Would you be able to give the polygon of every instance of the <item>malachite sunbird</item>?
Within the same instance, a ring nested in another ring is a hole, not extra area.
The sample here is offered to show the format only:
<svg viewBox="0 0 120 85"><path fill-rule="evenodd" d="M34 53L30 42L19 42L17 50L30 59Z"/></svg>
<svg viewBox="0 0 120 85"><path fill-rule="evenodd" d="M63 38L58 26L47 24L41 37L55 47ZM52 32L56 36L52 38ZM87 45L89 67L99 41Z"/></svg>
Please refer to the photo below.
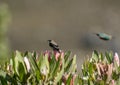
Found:
<svg viewBox="0 0 120 85"><path fill-rule="evenodd" d="M58 44L53 40L48 40L49 44L49 46L54 50L52 51L56 51L60 53L60 50Z"/></svg>
<svg viewBox="0 0 120 85"><path fill-rule="evenodd" d="M106 40L111 40L112 38L112 36L104 33L96 33L96 34L100 39L104 40L108 41Z"/></svg>

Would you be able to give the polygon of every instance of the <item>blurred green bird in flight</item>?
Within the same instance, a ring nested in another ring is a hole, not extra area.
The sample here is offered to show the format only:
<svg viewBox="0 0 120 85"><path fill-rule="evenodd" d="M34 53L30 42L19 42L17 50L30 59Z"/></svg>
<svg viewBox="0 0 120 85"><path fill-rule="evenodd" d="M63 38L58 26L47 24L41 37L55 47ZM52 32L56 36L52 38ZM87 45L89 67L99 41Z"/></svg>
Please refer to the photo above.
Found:
<svg viewBox="0 0 120 85"><path fill-rule="evenodd" d="M96 33L96 34L100 39L105 40L107 41L112 39L112 36L104 33Z"/></svg>

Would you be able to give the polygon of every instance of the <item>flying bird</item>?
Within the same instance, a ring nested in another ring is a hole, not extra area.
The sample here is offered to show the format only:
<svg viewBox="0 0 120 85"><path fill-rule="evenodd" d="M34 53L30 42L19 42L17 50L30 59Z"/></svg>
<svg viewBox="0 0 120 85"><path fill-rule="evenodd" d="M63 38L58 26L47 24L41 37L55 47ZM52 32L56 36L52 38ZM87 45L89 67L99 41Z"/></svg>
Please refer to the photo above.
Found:
<svg viewBox="0 0 120 85"><path fill-rule="evenodd" d="M49 44L49 46L54 50L52 51L56 51L60 53L60 50L58 44L53 40L48 40Z"/></svg>
<svg viewBox="0 0 120 85"><path fill-rule="evenodd" d="M112 39L112 36L104 33L96 33L96 34L100 39L105 40L107 41Z"/></svg>

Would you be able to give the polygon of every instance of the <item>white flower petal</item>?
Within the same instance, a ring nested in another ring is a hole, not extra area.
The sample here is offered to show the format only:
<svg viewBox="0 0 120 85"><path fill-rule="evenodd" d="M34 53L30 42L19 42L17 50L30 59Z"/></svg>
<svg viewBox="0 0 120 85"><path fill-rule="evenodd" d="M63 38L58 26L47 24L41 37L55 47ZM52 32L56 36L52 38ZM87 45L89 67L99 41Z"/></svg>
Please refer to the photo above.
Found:
<svg viewBox="0 0 120 85"><path fill-rule="evenodd" d="M27 57L24 57L24 61L26 65L27 71L30 72L30 65L29 61Z"/></svg>

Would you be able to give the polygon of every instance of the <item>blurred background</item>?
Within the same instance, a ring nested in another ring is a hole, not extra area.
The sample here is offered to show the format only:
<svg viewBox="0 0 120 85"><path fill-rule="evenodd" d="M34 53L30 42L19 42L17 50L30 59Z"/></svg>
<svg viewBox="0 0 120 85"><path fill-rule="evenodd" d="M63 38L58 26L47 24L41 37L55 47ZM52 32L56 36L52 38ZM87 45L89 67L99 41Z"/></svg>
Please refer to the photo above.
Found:
<svg viewBox="0 0 120 85"><path fill-rule="evenodd" d="M85 59L87 55L91 55L93 50L96 50L102 52L107 51L120 52L120 44L119 46L120 37L119 39L120 33L119 35L120 31L119 29L120 25L120 4L119 6L120 1L118 0L67 0L0 0L1 5L3 3L7 5L10 12L11 18L11 22L6 33L7 39L9 43L9 47L10 47L12 51L18 50L21 51L32 51L34 50L40 52L40 51L49 50L50 48L48 45L47 41L48 39L52 39L56 41L59 45L61 49L66 51L68 50L72 51L72 54L76 54L77 56L77 61L80 65ZM95 34L100 32L103 32L108 34L113 35L113 39L109 41L104 41L99 39Z"/></svg>

